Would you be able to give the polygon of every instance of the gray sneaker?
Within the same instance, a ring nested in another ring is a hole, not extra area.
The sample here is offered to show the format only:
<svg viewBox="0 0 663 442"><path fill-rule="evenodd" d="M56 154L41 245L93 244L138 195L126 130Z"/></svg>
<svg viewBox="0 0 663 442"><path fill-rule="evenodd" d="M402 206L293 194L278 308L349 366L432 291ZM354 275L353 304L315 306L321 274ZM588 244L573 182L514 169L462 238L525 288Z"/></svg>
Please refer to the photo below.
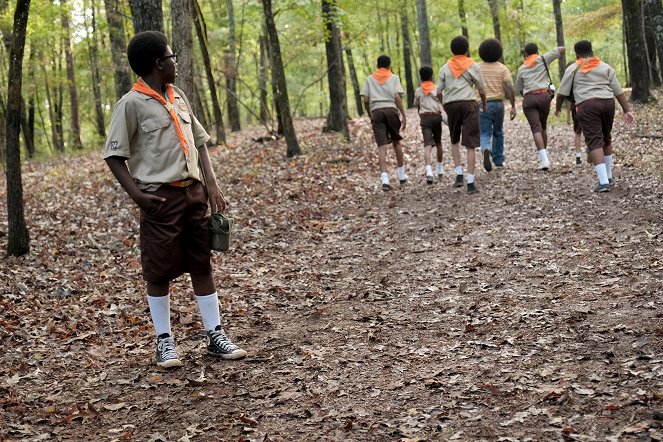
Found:
<svg viewBox="0 0 663 442"><path fill-rule="evenodd" d="M594 188L594 192L601 193L610 191L610 185L608 184L600 184L600 183Z"/></svg>
<svg viewBox="0 0 663 442"><path fill-rule="evenodd" d="M234 360L243 358L247 356L247 352L231 342L229 338L225 335L224 331L219 324L214 331L207 331L207 351L210 355L224 359Z"/></svg>
<svg viewBox="0 0 663 442"><path fill-rule="evenodd" d="M157 347L155 355L156 364L161 367L167 368L178 367L183 364L176 354L174 340L167 332L157 337Z"/></svg>

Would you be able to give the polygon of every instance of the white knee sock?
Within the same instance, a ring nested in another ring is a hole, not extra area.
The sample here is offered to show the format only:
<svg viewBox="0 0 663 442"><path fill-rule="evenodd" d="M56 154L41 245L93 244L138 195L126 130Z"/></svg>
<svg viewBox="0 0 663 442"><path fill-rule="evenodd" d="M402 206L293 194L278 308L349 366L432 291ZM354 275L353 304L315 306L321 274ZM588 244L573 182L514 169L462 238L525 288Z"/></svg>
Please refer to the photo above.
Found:
<svg viewBox="0 0 663 442"><path fill-rule="evenodd" d="M425 172L426 176L433 176L432 167L431 165L426 165Z"/></svg>
<svg viewBox="0 0 663 442"><path fill-rule="evenodd" d="M457 166L455 167L456 175L463 175L463 170L462 166Z"/></svg>
<svg viewBox="0 0 663 442"><path fill-rule="evenodd" d="M388 173L386 172L382 172L381 175L381 183L389 185L390 184L389 177Z"/></svg>
<svg viewBox="0 0 663 442"><path fill-rule="evenodd" d="M599 182L601 184L607 184L609 183L608 178L606 165L605 163L601 163L594 166L595 170L598 176Z"/></svg>
<svg viewBox="0 0 663 442"><path fill-rule="evenodd" d="M147 299L150 312L157 336L166 333L172 336L170 320L170 314L169 295L163 296L150 296L148 293Z"/></svg>
<svg viewBox="0 0 663 442"><path fill-rule="evenodd" d="M218 301L217 292L215 292L209 295L196 296L200 312L202 317L204 328L209 331L214 330L217 326L221 324L220 317L220 313Z"/></svg>
<svg viewBox="0 0 663 442"><path fill-rule="evenodd" d="M438 175L442 175L443 173L443 164L442 162L438 162L437 171Z"/></svg>
<svg viewBox="0 0 663 442"><path fill-rule="evenodd" d="M541 162L544 163L548 162L548 158L546 149L544 148L545 149L538 150L538 155Z"/></svg>
<svg viewBox="0 0 663 442"><path fill-rule="evenodd" d="M474 174L467 173L467 184L471 184L474 183Z"/></svg>
<svg viewBox="0 0 663 442"><path fill-rule="evenodd" d="M613 178L612 171L613 156L611 155L605 155L604 157L607 174L608 179Z"/></svg>

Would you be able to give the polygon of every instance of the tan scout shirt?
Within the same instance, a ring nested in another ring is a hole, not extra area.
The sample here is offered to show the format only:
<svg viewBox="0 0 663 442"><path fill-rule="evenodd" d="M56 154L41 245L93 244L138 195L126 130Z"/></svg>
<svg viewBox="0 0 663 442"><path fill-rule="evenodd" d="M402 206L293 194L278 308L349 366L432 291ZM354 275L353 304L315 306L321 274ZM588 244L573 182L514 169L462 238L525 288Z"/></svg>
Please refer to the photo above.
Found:
<svg viewBox="0 0 663 442"><path fill-rule="evenodd" d="M397 108L394 94L404 94L404 92L399 77L394 74L387 79L384 84L380 84L373 76L369 76L366 80L360 93L360 95L370 98L370 110L373 111L380 108Z"/></svg>
<svg viewBox="0 0 663 442"><path fill-rule="evenodd" d="M437 87L432 90L429 95L424 95L421 87L416 89L414 97L414 106L419 108L419 113L442 113L442 106L439 99L438 94L438 89Z"/></svg>
<svg viewBox="0 0 663 442"><path fill-rule="evenodd" d="M538 58L534 66L530 68L523 65L519 66L515 84L516 91L523 96L529 92L540 89L546 89L551 81L546 71L542 58L545 58L549 72L551 62L560 58L561 55L557 47L551 51Z"/></svg>
<svg viewBox="0 0 663 442"><path fill-rule="evenodd" d="M511 75L509 69L503 64L499 62L481 62L479 64L484 80L486 97L487 101L494 100L505 100L505 85L512 85ZM481 101L480 97L477 92L475 97L477 101Z"/></svg>
<svg viewBox="0 0 663 442"><path fill-rule="evenodd" d="M571 82L573 78L573 91L576 105L593 98L605 99L613 98L624 93L617 79L615 71L609 64L602 62L597 67L585 74L579 70L575 73L575 80L573 77L574 72L578 67L575 63L568 67L565 72L561 81L559 91L560 95L569 96L571 91Z"/></svg>
<svg viewBox="0 0 663 442"><path fill-rule="evenodd" d="M455 101L475 101L473 85L479 88L484 88L484 80L479 65L474 63L460 76L457 78L454 77L447 63L439 70L437 85L443 92L443 105Z"/></svg>
<svg viewBox="0 0 663 442"><path fill-rule="evenodd" d="M165 107L156 100L136 91L130 91L119 100L113 112L106 142L103 152L104 159L113 156L126 158L129 171L141 190L156 190L161 184L188 179L202 180L202 174L199 169L197 149L211 138L189 109L183 93L179 88L174 87L174 105L184 134L188 143L188 156L185 156L173 123Z"/></svg>

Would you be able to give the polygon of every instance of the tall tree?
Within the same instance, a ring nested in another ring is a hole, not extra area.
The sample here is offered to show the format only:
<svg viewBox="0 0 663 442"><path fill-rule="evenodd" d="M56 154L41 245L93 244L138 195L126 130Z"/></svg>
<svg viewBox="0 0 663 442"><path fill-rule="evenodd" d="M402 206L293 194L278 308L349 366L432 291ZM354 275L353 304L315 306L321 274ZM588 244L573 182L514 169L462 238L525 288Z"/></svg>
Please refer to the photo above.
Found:
<svg viewBox="0 0 663 442"><path fill-rule="evenodd" d="M632 85L632 92L630 98L631 102L642 103L652 101L653 97L651 94L650 87L648 61L644 49L646 44L643 37L641 0L622 0L623 18L626 30L626 36L628 63Z"/></svg>
<svg viewBox="0 0 663 442"><path fill-rule="evenodd" d="M17 0L15 12L9 63L7 103L7 110L5 119L6 135L6 170L7 192L8 228L8 243L7 254L11 256L20 256L29 252L29 236L25 220L20 155L20 129L22 69L27 24L29 14L30 0Z"/></svg>
<svg viewBox="0 0 663 442"><path fill-rule="evenodd" d="M461 23L461 27L462 35L468 38L469 38L468 28L467 23L467 17L465 7L465 0L458 0L458 11Z"/></svg>
<svg viewBox="0 0 663 442"><path fill-rule="evenodd" d="M67 5L66 0L61 0L62 14L62 25L64 36L64 48L66 65L67 81L69 87L70 103L70 117L72 144L74 149L81 149L83 145L81 138L80 120L79 113L79 103L75 73L75 68L73 56L73 51L71 43L71 32L69 22L69 11Z"/></svg>
<svg viewBox="0 0 663 442"><path fill-rule="evenodd" d="M267 38L263 31L259 38L259 52L260 50L258 66L258 78L260 98L260 119L265 125L269 119L268 97L267 88L267 74L269 69L267 60L268 56L267 51L268 51L266 39Z"/></svg>
<svg viewBox="0 0 663 442"><path fill-rule="evenodd" d="M650 13L652 30L655 38L657 55L658 57L660 72L663 77L663 3L659 0L645 0L648 9Z"/></svg>
<svg viewBox="0 0 663 442"><path fill-rule="evenodd" d="M336 0L321 0L322 15L326 30L325 35L325 42L330 103L329 115L326 126L327 130L334 131L342 134L348 142L350 138L348 122L347 99L345 73L340 31L337 24L338 20L337 7Z"/></svg>
<svg viewBox="0 0 663 442"><path fill-rule="evenodd" d="M563 19L561 9L561 4L562 0L553 0L553 7L556 27L557 47L565 47L563 25ZM558 67L560 81L566 69L566 62L565 55L566 54L562 53L558 62Z"/></svg>
<svg viewBox="0 0 663 442"><path fill-rule="evenodd" d="M134 33L138 33L143 31L154 30L164 32L164 27L162 5L161 0L129 0L130 7L134 26Z"/></svg>
<svg viewBox="0 0 663 442"><path fill-rule="evenodd" d="M124 0L104 0L107 21L109 28L109 33L111 48L111 55L114 68L114 80L116 100L118 100L132 88L132 80L131 73L126 54L126 44L124 20L122 11L118 9Z"/></svg>
<svg viewBox="0 0 663 442"><path fill-rule="evenodd" d="M206 75L212 103L213 116L216 138L217 143L226 143L225 131L224 127L223 118L217 92L208 49L208 44L205 20L197 0L193 0L193 19L200 47L205 68Z"/></svg>
<svg viewBox="0 0 663 442"><path fill-rule="evenodd" d="M232 132L241 130L239 109L237 95L237 80L238 70L237 65L235 24L233 3L232 0L226 0L226 5L229 27L229 48L227 53L225 70L226 74L227 101L228 109L228 117Z"/></svg>
<svg viewBox="0 0 663 442"><path fill-rule="evenodd" d="M269 41L269 46L272 69L272 78L276 105L280 112L280 120L286 140L287 148L287 156L291 157L302 154L295 132L290 110L285 73L282 60L279 40L273 13L271 0L261 0L264 12L266 30Z"/></svg>
<svg viewBox="0 0 663 442"><path fill-rule="evenodd" d="M105 130L104 115L102 103L102 98L100 85L101 81L100 75L98 49L96 18L96 7L95 0L92 0L90 7L88 9L87 1L84 2L84 10L89 11L91 15L90 24L92 32L87 35L88 49L90 61L92 88L94 97L95 119L96 127L98 136L102 139L106 137Z"/></svg>
<svg viewBox="0 0 663 442"><path fill-rule="evenodd" d="M404 67L406 83L407 101L407 107L412 108L414 104L414 86L412 73L411 52L411 43L409 33L408 19L406 13L405 3L401 11L401 27L403 43L403 49Z"/></svg>
<svg viewBox="0 0 663 442"><path fill-rule="evenodd" d="M425 65L432 66L432 61L430 37L428 22L428 17L427 13L426 0L416 0L417 13L420 48L420 65Z"/></svg>
<svg viewBox="0 0 663 442"><path fill-rule="evenodd" d="M495 39L502 41L501 32L501 28L499 18L499 7L498 0L487 0L489 5L490 10L493 24L494 35Z"/></svg>
<svg viewBox="0 0 663 442"><path fill-rule="evenodd" d="M355 99L355 103L358 115L362 116L364 111L363 106L362 98L360 94L360 88L356 70L355 67L352 50L350 46L346 45L345 48L346 57L348 62L348 67L353 88L354 95Z"/></svg>
<svg viewBox="0 0 663 442"><path fill-rule="evenodd" d="M192 21L191 4L190 0L171 0L171 9L172 33L174 37L172 40L172 48L174 53L177 53L178 76L176 80L176 85L183 91L192 107L191 111L198 119L203 119L203 112L195 96L194 81L194 68L192 26Z"/></svg>
<svg viewBox="0 0 663 442"><path fill-rule="evenodd" d="M650 82L653 87L657 87L661 85L661 73L657 61L658 57L656 37L652 18L653 18L652 2L645 0L642 1L642 12L643 30L645 35L646 49L649 64ZM660 6L661 0L658 1Z"/></svg>

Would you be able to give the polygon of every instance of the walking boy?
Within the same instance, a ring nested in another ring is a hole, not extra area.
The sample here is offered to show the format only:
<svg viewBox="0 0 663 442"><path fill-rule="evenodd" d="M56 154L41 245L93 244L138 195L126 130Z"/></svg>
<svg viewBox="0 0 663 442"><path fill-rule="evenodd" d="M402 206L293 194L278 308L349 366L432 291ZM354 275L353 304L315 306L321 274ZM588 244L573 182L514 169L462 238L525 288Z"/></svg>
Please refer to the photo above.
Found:
<svg viewBox="0 0 663 442"><path fill-rule="evenodd" d="M406 130L406 115L402 103L403 90L398 76L391 72L391 59L386 55L380 55L377 60L377 71L367 78L360 93L364 98L364 104L371 122L378 150L378 156L381 175L382 190L387 192L391 189L386 162L387 149L392 144L396 155L397 163L397 174L401 186L407 182L407 176L405 172L403 152L400 143L402 137L399 132ZM399 120L399 111L403 121Z"/></svg>
<svg viewBox="0 0 663 442"><path fill-rule="evenodd" d="M457 36L451 40L450 48L454 56L439 70L437 83L442 92L443 107L447 114L450 133L452 155L455 167L456 177L454 187L462 187L464 183L460 149L461 144L467 148L467 190L470 194L478 192L474 181L476 157L474 149L480 145L479 109L475 100L474 89L475 85L481 98L482 110L486 110L486 99L483 76L479 67L469 56L469 40L463 36Z"/></svg>
<svg viewBox="0 0 663 442"><path fill-rule="evenodd" d="M211 266L210 235L208 225L208 198L212 213L225 211L226 202L217 184L208 154L206 143L210 137L190 110L189 102L181 90L172 85L177 75L177 55L173 53L164 34L154 31L137 33L128 44L127 53L130 66L139 77L132 90L119 100L114 110L103 155L111 171L126 192L140 208L140 240L142 272L147 285L147 300L157 337L156 364L165 368L183 365L176 352L170 324L169 282L184 273L190 273L193 288L207 334L207 353L223 359L237 359L245 357L247 353L229 340L221 326L219 307Z"/></svg>
<svg viewBox="0 0 663 442"><path fill-rule="evenodd" d="M429 66L422 66L419 71L420 77L422 82L420 87L415 90L414 105L418 110L420 118L420 124L424 141L424 151L425 173L427 184L433 184L433 175L431 155L431 149L435 146L437 155L437 171L438 179L441 179L443 175L443 153L441 141L442 127L443 118L442 115L441 92L433 81L433 69Z"/></svg>
<svg viewBox="0 0 663 442"><path fill-rule="evenodd" d="M614 69L609 65L593 55L592 44L587 40L580 40L574 46L577 60L575 64L567 68L561 81L559 94L556 103L555 115L559 115L565 98L573 94L577 111L577 116L584 135L586 144L599 181L598 185L594 188L594 192L608 192L615 182L612 174L613 152L611 141L611 133L614 119L615 107L614 97L619 103L623 111L626 124L631 125L635 119L624 93L617 79Z"/></svg>
<svg viewBox="0 0 663 442"><path fill-rule="evenodd" d="M530 126L540 161L539 169L548 170L551 164L547 155L547 120L549 115L552 98L552 83L549 73L549 65L566 51L564 47L558 47L540 57L536 43L530 43L525 46L524 54L525 58L524 63L519 67L516 79L516 90L524 97L522 105L526 117Z"/></svg>
<svg viewBox="0 0 663 442"><path fill-rule="evenodd" d="M516 115L515 102L515 95L509 69L499 61L502 57L503 49L499 40L492 38L483 41L479 47L479 55L483 61L479 65L484 79L487 107L480 115L480 132L481 150L483 154L483 164L486 171L492 171L492 162L497 167L504 167L504 134L503 130L504 112L504 99L508 98L511 106L510 113L510 120L514 119Z"/></svg>

